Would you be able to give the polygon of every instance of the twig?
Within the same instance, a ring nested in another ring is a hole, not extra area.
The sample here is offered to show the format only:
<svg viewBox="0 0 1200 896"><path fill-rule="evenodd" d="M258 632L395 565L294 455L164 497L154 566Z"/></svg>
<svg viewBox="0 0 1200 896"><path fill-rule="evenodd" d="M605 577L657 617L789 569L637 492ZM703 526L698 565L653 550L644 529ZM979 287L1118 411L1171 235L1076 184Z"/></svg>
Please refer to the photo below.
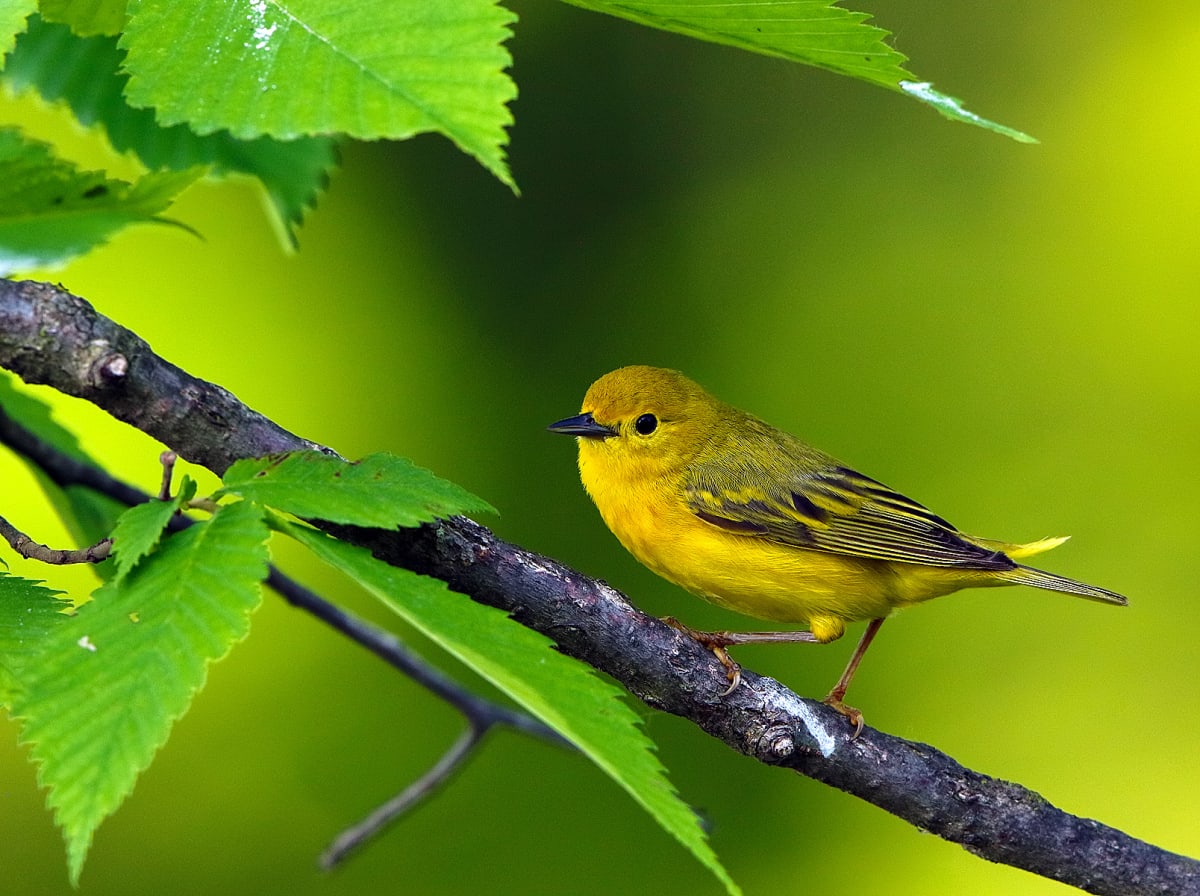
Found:
<svg viewBox="0 0 1200 896"><path fill-rule="evenodd" d="M342 535L398 565L437 576L477 600L504 609L522 623L553 638L561 650L608 673L649 705L685 717L734 749L768 764L784 766L842 789L992 861L1005 863L1099 894L1123 896L1200 894L1200 862L1173 854L1107 826L1063 812L1032 791L967 769L937 750L868 728L852 743L843 718L821 704L801 698L774 681L743 670L743 685L726 699L717 696L725 687L724 671L710 651L661 622L638 612L618 592L557 562L511 545L469 520L454 518L416 529L393 531L342 529ZM314 447L255 414L225 391L196 380L154 355L145 344L71 294L46 285L0 283L0 365L88 400L220 474L238 458ZM76 332L128 346L130 374L118 393L130 388L163 412L149 414L87 378L89 344L78 340ZM191 394L208 395L209 415L180 426ZM49 324L67 317L87 323L61 330Z"/></svg>
<svg viewBox="0 0 1200 896"><path fill-rule="evenodd" d="M35 559L52 565L65 565L87 563L97 563L107 558L112 548L112 540L106 538L93 545L80 549L54 549L39 543L17 529L6 519L0 515L0 533L17 553L25 559Z"/></svg>
<svg viewBox="0 0 1200 896"><path fill-rule="evenodd" d="M393 634L368 623L338 606L325 600L271 566L266 583L292 605L304 610L352 640L416 681L433 694L451 704L472 724L486 729L499 724L564 746L572 746L552 729L526 714L493 702L468 691L422 659Z"/></svg>
<svg viewBox="0 0 1200 896"><path fill-rule="evenodd" d="M174 467L178 457L175 452L168 450L160 453L160 462L163 470L160 488L158 498L163 501L167 501L171 499L171 486Z"/></svg>
<svg viewBox="0 0 1200 896"><path fill-rule="evenodd" d="M460 711L467 721L467 730L426 773L359 822L340 833L320 858L321 868L330 870L404 814L411 811L433 795L470 756L488 731L497 726L507 727L569 748L573 746L552 729L527 714L502 706L470 692L425 662L391 633L375 627L309 591L272 566L266 583L292 605L305 610L381 658Z"/></svg>
<svg viewBox="0 0 1200 896"><path fill-rule="evenodd" d="M376 809L360 822L341 833L322 854L319 865L325 870L331 870L342 863L348 856L376 836L397 819L428 799L447 782L452 775L461 768L474 752L487 730L471 725L428 771L403 791Z"/></svg>

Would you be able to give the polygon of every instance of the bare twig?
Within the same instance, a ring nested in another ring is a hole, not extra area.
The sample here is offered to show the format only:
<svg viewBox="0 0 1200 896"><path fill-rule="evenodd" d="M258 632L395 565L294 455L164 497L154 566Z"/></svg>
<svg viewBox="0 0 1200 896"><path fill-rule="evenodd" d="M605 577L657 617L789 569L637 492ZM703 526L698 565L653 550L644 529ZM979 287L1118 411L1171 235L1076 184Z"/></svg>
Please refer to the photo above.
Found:
<svg viewBox="0 0 1200 896"><path fill-rule="evenodd" d="M27 559L35 559L52 565L65 565L85 563L97 563L107 558L112 548L112 541L108 537L95 544L81 549L54 549L39 543L17 529L6 519L0 515L0 533L20 556Z"/></svg>
<svg viewBox="0 0 1200 896"><path fill-rule="evenodd" d="M403 791L379 807L360 822L341 833L321 855L320 864L323 869L331 870L400 817L427 800L446 783L453 774L460 769L476 750L487 729L471 725L429 770Z"/></svg>
<svg viewBox="0 0 1200 896"><path fill-rule="evenodd" d="M168 501L171 497L171 490L172 478L175 464L178 458L177 454L169 449L160 453L160 462L163 470L160 488L158 498L163 501Z"/></svg>
<svg viewBox="0 0 1200 896"><path fill-rule="evenodd" d="M376 627L338 606L327 601L271 566L266 583L291 604L311 614L413 679L433 694L454 706L471 724L486 729L500 724L566 747L571 745L554 731L526 714L493 702L470 692L421 658L392 633Z"/></svg>
<svg viewBox="0 0 1200 896"><path fill-rule="evenodd" d="M722 699L726 675L712 653L660 621L639 613L616 591L551 560L505 542L469 520L454 518L416 529L387 532L342 528L341 534L394 564L437 576L477 600L504 609L522 623L553 638L562 651L607 672L647 704L687 718L732 748L768 764L784 766L842 789L992 861L1006 863L1095 893L1127 896L1200 894L1200 862L1173 854L1097 822L1069 815L1025 788L969 770L937 750L868 728L852 743L844 719L822 704L801 698L774 681L744 670L741 688ZM65 291L41 285L0 283L0 366L91 401L220 474L238 458L315 447L258 416L225 391L192 378L153 354L148 346ZM112 391L89 377L89 344L76 334L124 347L130 371L120 387ZM183 425L192 395L206 395L207 413ZM65 330L48 324L65 319L79 321ZM139 403L128 402L125 390L137 390ZM146 413L146 402L160 410Z"/></svg>
<svg viewBox="0 0 1200 896"><path fill-rule="evenodd" d="M567 747L573 746L550 728L527 714L513 710L472 693L428 664L391 633L373 626L304 588L272 566L266 583L294 606L305 610L375 654L460 711L467 721L467 729L437 762L418 779L359 822L340 833L320 858L321 868L331 870L400 817L416 808L436 793L480 745L485 734L496 727L507 727Z"/></svg>

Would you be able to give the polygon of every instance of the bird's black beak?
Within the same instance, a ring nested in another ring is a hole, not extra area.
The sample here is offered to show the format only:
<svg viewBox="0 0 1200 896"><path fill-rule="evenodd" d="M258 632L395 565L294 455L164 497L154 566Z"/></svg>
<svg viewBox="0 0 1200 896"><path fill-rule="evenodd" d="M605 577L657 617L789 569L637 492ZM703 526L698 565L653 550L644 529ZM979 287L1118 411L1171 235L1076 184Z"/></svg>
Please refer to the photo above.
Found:
<svg viewBox="0 0 1200 896"><path fill-rule="evenodd" d="M617 431L595 421L591 413L584 413L579 415L561 420L550 425L546 428L552 432L574 436L602 440L617 435Z"/></svg>

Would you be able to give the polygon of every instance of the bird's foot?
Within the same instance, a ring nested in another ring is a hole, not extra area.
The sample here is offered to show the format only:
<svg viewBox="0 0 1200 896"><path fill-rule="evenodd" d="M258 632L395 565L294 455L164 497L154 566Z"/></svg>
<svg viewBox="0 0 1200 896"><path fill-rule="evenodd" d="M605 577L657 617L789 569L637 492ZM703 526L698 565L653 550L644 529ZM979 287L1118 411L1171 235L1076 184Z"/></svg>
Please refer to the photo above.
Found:
<svg viewBox="0 0 1200 896"><path fill-rule="evenodd" d="M846 718L854 729L851 740L857 739L864 727L864 717L861 711L845 704L842 700L842 695L832 692L821 701Z"/></svg>
<svg viewBox="0 0 1200 896"><path fill-rule="evenodd" d="M728 632L706 632L693 629L685 625L673 616L666 616L662 621L696 641L713 652L718 661L725 667L729 686L719 696L724 697L734 692L741 682L741 667L729 656L726 647L735 642Z"/></svg>

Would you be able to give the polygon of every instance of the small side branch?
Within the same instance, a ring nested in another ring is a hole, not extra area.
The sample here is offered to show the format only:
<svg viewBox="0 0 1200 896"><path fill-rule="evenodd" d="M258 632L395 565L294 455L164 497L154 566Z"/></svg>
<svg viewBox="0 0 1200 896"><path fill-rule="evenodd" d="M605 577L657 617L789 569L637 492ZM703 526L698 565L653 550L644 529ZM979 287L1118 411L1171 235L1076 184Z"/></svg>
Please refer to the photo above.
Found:
<svg viewBox="0 0 1200 896"><path fill-rule="evenodd" d="M401 817L430 798L458 771L475 752L487 729L471 725L428 771L403 791L377 808L359 823L347 829L336 837L320 858L320 866L325 870L331 870Z"/></svg>
<svg viewBox="0 0 1200 896"><path fill-rule="evenodd" d="M271 566L267 584L291 604L306 611L376 655L457 709L467 720L467 730L432 767L400 793L386 802L361 821L340 833L320 858L320 866L330 871L404 815L412 811L436 794L479 748L485 735L495 727L509 727L531 736L569 748L574 747L552 729L530 716L473 694L423 660L390 632L377 628L318 596Z"/></svg>
<svg viewBox="0 0 1200 896"><path fill-rule="evenodd" d="M5 518L0 515L0 533L15 551L25 559L33 559L53 565L66 565L86 563L97 563L107 558L112 548L112 540L107 538L89 547L78 549L55 549L39 543L17 529Z"/></svg>
<svg viewBox="0 0 1200 896"><path fill-rule="evenodd" d="M465 689L454 680L426 662L390 632L376 627L321 597L271 565L266 584L292 605L308 613L369 651L456 708L472 726L486 730L497 725L510 727L529 735L566 747L572 745L552 729L528 715L483 698Z"/></svg>

